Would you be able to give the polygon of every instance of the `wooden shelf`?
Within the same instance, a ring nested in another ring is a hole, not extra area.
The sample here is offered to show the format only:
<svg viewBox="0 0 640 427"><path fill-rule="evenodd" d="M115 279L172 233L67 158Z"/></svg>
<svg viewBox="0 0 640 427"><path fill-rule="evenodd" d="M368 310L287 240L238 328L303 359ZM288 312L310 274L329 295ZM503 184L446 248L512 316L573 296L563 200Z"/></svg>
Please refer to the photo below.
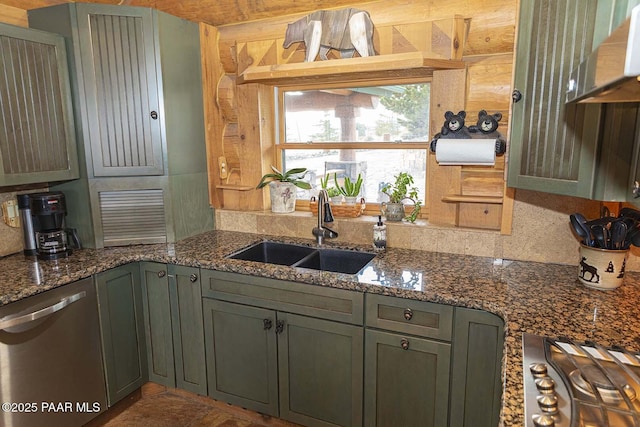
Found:
<svg viewBox="0 0 640 427"><path fill-rule="evenodd" d="M274 65L250 66L240 73L237 80L238 84L249 83L276 84L280 83L295 84L324 82L364 81L394 79L413 77L424 77L432 75L434 70L462 69L466 66L464 61L426 57L422 51L374 56L310 62Z"/></svg>
<svg viewBox="0 0 640 427"><path fill-rule="evenodd" d="M245 191L247 191L255 189L255 187L251 186L238 185L228 184L219 184L215 186L217 187L216 188L228 190Z"/></svg>
<svg viewBox="0 0 640 427"><path fill-rule="evenodd" d="M473 203L496 204L503 204L503 197L483 196L469 195L451 194L442 197L442 201L449 203Z"/></svg>

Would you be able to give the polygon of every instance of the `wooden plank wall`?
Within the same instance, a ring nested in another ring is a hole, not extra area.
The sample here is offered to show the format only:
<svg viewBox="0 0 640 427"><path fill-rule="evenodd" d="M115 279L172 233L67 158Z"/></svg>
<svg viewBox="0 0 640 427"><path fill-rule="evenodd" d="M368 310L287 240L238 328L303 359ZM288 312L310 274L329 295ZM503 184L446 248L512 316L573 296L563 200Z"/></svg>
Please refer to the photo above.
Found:
<svg viewBox="0 0 640 427"><path fill-rule="evenodd" d="M485 110L492 114L500 111L503 115L499 130L506 138L508 131L516 20L518 0L507 0L499 3L481 0L454 0L447 2L432 0L383 0L354 6L368 11L375 26L383 26L409 24L425 20L448 19L459 14L470 21L462 58L468 65L463 107L467 112L467 125L475 124L479 110ZM504 178L505 159L502 155L493 168L456 168L458 187L461 195L503 197L503 204L456 202L452 204L439 201L443 195L440 189L432 193L437 200L429 200L433 211L430 217L430 222L478 228L500 229L504 232L509 232L511 220L511 208L513 193L507 191ZM236 46L250 42L267 41L283 37L287 25L305 14L296 14L270 19L218 27L220 62L225 73L235 74L239 65L236 61ZM431 111L459 110L458 94L447 94L447 90L456 90L459 85L453 84L437 91L441 103ZM429 165L433 183L443 181L437 177L450 175L451 167L440 167L430 159ZM436 133L445 119L441 113L441 117L432 116L432 134ZM379 43L378 36L374 31L374 41ZM434 203L442 203L434 209Z"/></svg>

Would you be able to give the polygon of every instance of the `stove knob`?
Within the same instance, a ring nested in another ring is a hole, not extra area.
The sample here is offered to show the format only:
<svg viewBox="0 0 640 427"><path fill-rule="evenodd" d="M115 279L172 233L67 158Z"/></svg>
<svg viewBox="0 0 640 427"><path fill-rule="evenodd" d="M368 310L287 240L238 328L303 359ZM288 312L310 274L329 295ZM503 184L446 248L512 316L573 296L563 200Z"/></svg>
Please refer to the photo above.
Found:
<svg viewBox="0 0 640 427"><path fill-rule="evenodd" d="M555 381L550 377L547 376L535 379L535 384L539 392L543 394L550 394L554 393L555 389Z"/></svg>
<svg viewBox="0 0 640 427"><path fill-rule="evenodd" d="M547 365L544 363L531 363L529 367L531 372L535 378L538 378L547 376Z"/></svg>
<svg viewBox="0 0 640 427"><path fill-rule="evenodd" d="M540 408L545 414L558 414L558 399L556 395L552 394L547 394L536 397Z"/></svg>
<svg viewBox="0 0 640 427"><path fill-rule="evenodd" d="M553 417L549 415L539 414L537 414L532 416L533 423L535 427L554 427L555 425L555 421Z"/></svg>

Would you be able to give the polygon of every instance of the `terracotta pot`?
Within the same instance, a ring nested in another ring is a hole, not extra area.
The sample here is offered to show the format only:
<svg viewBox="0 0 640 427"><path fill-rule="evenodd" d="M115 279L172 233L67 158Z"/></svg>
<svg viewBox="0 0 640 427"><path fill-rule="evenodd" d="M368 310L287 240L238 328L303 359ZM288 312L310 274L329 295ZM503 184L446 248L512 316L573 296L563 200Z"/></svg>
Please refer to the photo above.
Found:
<svg viewBox="0 0 640 427"><path fill-rule="evenodd" d="M403 203L391 203L383 202L381 205L381 212L385 217L387 221L401 221L405 216L405 208Z"/></svg>
<svg viewBox="0 0 640 427"><path fill-rule="evenodd" d="M271 210L275 213L290 213L295 211L296 197L296 187L294 184L287 182L273 181L269 183L271 206Z"/></svg>

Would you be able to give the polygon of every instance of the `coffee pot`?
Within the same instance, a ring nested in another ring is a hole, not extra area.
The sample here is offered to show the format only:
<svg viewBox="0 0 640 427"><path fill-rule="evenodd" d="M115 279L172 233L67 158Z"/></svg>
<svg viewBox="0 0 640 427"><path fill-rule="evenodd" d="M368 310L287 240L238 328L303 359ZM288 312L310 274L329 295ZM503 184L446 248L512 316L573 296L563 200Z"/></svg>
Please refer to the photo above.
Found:
<svg viewBox="0 0 640 427"><path fill-rule="evenodd" d="M73 247L80 248L80 243L75 230L65 228L65 217L67 213L64 193L57 191L18 195L18 202L23 224L24 242L24 255L36 255L40 260L56 259L70 255Z"/></svg>

